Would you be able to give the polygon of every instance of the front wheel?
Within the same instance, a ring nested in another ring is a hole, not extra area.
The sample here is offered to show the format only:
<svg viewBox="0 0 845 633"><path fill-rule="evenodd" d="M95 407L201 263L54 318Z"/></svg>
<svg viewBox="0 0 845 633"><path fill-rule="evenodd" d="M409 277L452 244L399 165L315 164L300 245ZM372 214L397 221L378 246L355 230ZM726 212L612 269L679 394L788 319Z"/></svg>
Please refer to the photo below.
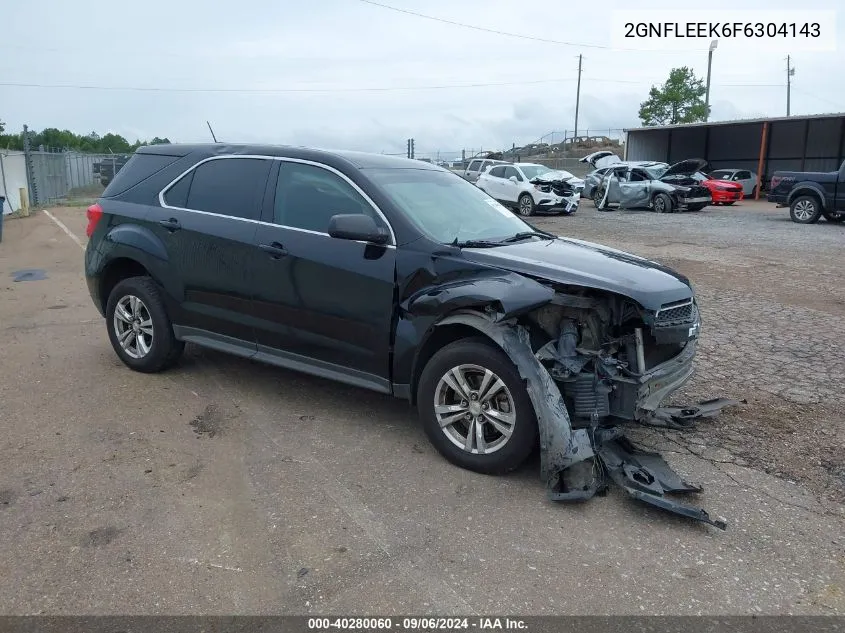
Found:
<svg viewBox="0 0 845 633"><path fill-rule="evenodd" d="M531 454L538 442L537 424L532 404L516 368L503 351L482 337L457 341L439 350L429 361L422 372L417 393L417 406L426 434L433 445L447 460L460 467L487 474L500 474L514 470Z"/></svg>
<svg viewBox="0 0 845 633"><path fill-rule="evenodd" d="M671 213L673 207L671 198L666 194L660 193L655 196L653 201L653 205L655 212L660 213Z"/></svg>
<svg viewBox="0 0 845 633"><path fill-rule="evenodd" d="M523 193L518 200L518 211L520 215L526 217L534 215L534 208L535 206L533 198L529 193Z"/></svg>
<svg viewBox="0 0 845 633"><path fill-rule="evenodd" d="M790 216L793 222L801 224L810 224L818 221L822 213L821 206L817 198L806 195L797 197L790 206Z"/></svg>
<svg viewBox="0 0 845 633"><path fill-rule="evenodd" d="M729 201L722 203L726 206L731 206L735 204L735 201Z"/></svg>
<svg viewBox="0 0 845 633"><path fill-rule="evenodd" d="M148 277L131 277L119 282L110 293L106 308L106 319L110 342L121 361L133 370L146 373L153 373L165 369L177 361L184 348L184 343L176 340L160 291L154 281Z"/></svg>

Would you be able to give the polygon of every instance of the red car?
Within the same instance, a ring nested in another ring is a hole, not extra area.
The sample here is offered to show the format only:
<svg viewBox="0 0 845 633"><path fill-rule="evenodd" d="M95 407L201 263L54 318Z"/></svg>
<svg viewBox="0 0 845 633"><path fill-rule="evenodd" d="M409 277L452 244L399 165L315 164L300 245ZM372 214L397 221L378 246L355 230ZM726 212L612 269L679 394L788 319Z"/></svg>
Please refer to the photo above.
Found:
<svg viewBox="0 0 845 633"><path fill-rule="evenodd" d="M723 180L713 179L701 172L697 172L692 176L710 191L713 205L723 204L726 205L731 205L735 202L744 198L743 187L740 183L734 182L728 182Z"/></svg>

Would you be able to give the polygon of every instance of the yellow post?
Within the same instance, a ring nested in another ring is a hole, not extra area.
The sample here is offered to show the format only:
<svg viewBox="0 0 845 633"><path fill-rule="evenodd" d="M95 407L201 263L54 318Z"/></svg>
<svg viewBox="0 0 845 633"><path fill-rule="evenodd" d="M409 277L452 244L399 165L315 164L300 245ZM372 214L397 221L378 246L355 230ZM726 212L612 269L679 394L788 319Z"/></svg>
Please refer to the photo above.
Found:
<svg viewBox="0 0 845 633"><path fill-rule="evenodd" d="M28 192L27 188L23 187L19 189L20 208L21 215L25 216L29 216L29 205Z"/></svg>

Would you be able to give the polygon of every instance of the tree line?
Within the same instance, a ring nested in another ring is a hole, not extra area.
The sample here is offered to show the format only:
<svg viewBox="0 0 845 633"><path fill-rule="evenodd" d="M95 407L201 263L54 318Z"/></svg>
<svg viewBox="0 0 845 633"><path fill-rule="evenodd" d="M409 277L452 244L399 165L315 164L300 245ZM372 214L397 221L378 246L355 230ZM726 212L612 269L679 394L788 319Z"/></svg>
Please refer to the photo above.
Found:
<svg viewBox="0 0 845 633"><path fill-rule="evenodd" d="M139 147L144 145L165 144L172 143L168 138L155 137L151 140L142 140L136 139L133 144L119 134L107 133L102 136L95 132L84 135L80 135L67 130L60 130L56 128L46 128L40 131L29 130L30 147L35 150L42 146L46 149L57 150L67 150L94 153L107 153L124 154L133 152ZM24 150L24 141L23 132L5 134L5 124L0 120L0 149L19 150Z"/></svg>

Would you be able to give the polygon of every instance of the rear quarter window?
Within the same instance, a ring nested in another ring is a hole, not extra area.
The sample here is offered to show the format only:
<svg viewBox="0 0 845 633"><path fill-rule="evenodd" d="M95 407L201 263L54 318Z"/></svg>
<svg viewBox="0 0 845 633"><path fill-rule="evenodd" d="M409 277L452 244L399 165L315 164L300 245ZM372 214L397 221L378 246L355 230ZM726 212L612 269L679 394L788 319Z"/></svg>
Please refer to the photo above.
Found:
<svg viewBox="0 0 845 633"><path fill-rule="evenodd" d="M142 182L164 169L181 157L156 154L140 154L136 153L129 160L118 172L106 188L103 194L104 198L113 197L122 193Z"/></svg>

